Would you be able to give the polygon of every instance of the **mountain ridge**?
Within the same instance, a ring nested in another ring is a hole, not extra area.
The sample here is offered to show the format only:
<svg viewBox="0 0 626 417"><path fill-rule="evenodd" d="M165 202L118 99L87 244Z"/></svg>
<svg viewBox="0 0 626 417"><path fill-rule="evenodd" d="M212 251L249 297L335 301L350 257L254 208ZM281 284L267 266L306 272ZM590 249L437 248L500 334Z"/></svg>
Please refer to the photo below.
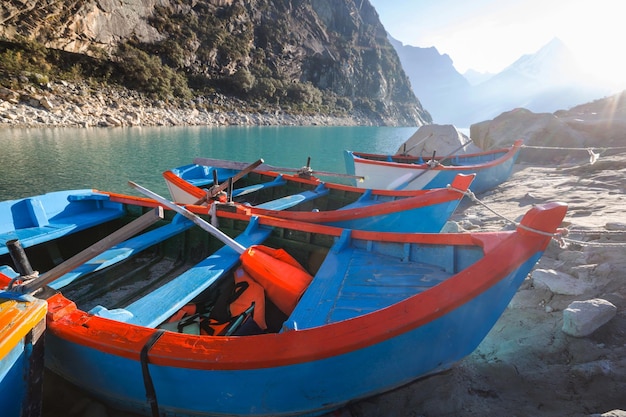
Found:
<svg viewBox="0 0 626 417"><path fill-rule="evenodd" d="M46 62L35 69L48 78L57 79L61 71L93 77L94 70L87 71L88 61L98 69L97 82L116 82L166 101L195 99L199 106L213 110L221 109L205 104L217 93L244 100L248 106L269 111L286 111L298 114L326 113L335 116L355 116L369 119L372 124L418 126L433 121L413 92L375 10L368 1L344 0L251 0L66 0L59 2L40 0L8 0L0 3L0 15L4 16L0 37L6 43L17 45L18 49L1 48L0 75L4 87L11 88L24 77L6 75L10 63L22 73L32 63L31 55L46 47ZM57 72L44 73L51 63L66 66ZM20 59L16 59L24 43L30 46Z"/></svg>

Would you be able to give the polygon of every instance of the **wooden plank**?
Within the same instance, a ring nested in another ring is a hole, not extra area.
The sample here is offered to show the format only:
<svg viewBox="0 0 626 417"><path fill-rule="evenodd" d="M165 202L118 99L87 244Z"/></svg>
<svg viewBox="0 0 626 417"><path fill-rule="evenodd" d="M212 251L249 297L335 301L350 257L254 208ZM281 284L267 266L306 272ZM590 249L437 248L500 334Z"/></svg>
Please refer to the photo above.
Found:
<svg viewBox="0 0 626 417"><path fill-rule="evenodd" d="M384 308L428 289L450 277L450 273L437 266L418 262L400 262L398 258L363 249L346 246L339 251L331 250L317 274L294 311L285 324L286 328L299 329L314 327L343 320Z"/></svg>
<svg viewBox="0 0 626 417"><path fill-rule="evenodd" d="M281 174L272 181L253 185L237 188L232 192L233 197L237 197L242 196L259 191L265 189L281 186L286 184L286 179L285 181Z"/></svg>
<svg viewBox="0 0 626 417"><path fill-rule="evenodd" d="M279 167L263 163L257 167L258 170L267 171L282 172L303 173L306 175L313 175L334 176L338 177L364 179L362 176L324 171L313 170L307 166L302 168ZM241 170L248 166L248 163L242 162L224 160L208 158L195 158L192 163L196 164L218 168Z"/></svg>
<svg viewBox="0 0 626 417"><path fill-rule="evenodd" d="M68 285L77 279L87 274L98 271L118 263L143 250L178 234L192 227L193 223L179 214L170 223L157 229L145 233L125 241L111 248L100 255L86 262L49 284L51 288L58 289Z"/></svg>
<svg viewBox="0 0 626 417"><path fill-rule="evenodd" d="M46 285L62 276L73 269L105 251L111 247L120 243L143 230L157 221L163 219L164 215L162 207L157 207L131 222L103 239L80 252L74 256L38 277L18 287L17 291L25 293L34 291Z"/></svg>
<svg viewBox="0 0 626 417"><path fill-rule="evenodd" d="M201 262L163 286L129 305L123 310L128 313L126 322L152 328L157 327L195 297L235 267L239 261L239 253L226 245ZM256 226L252 226L236 238L239 244L246 247L263 242L271 234L271 229ZM107 317L108 311L101 307L96 310L98 315ZM117 311L111 310L112 316L116 315Z"/></svg>

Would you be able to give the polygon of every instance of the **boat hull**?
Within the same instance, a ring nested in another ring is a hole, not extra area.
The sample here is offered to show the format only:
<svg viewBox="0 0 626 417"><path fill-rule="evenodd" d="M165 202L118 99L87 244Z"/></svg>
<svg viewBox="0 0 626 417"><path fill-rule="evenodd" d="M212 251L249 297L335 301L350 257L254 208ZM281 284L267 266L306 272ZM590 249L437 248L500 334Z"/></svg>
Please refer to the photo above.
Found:
<svg viewBox="0 0 626 417"><path fill-rule="evenodd" d="M406 384L418 378L447 369L472 352L493 326L540 254L535 256L488 291L434 321L392 338L342 354L275 367L244 367L230 370L206 370L199 364L195 369L150 364L150 374L157 394L160 416L216 416L225 415L270 416L313 415L329 412L355 400L375 395ZM47 362L53 371L99 398L117 408L149 415L150 409L147 403L140 361L129 359L77 343L70 343L52 331L47 341L49 352ZM297 339L290 343L291 349L300 349L307 338L299 343Z"/></svg>
<svg viewBox="0 0 626 417"><path fill-rule="evenodd" d="M345 151L344 155L347 171L352 174L362 176L365 180L354 183L358 188L374 188L392 190L418 190L444 187L452 181L456 174L475 174L476 178L469 188L475 193L482 193L496 187L507 180L510 176L522 145L522 141L518 141L509 149L505 149L476 154L462 155L447 159L445 164L432 167L417 158L411 157L388 156Z"/></svg>

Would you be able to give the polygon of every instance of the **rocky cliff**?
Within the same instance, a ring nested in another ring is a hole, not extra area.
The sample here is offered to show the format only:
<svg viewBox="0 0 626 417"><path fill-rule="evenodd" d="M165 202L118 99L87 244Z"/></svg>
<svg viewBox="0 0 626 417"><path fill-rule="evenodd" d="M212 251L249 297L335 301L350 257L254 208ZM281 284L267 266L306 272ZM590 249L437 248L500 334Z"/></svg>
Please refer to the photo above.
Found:
<svg viewBox="0 0 626 417"><path fill-rule="evenodd" d="M0 5L0 39L9 42L28 40L51 49L110 63L110 79L119 79L127 85L136 85L157 93L173 91L173 95L183 96L188 86L195 96L217 91L281 110L287 105L294 111L356 113L380 124L420 126L432 120L417 99L374 9L367 0L68 0L54 2L46 0L4 0ZM166 90L167 86L180 84L181 78L186 86Z"/></svg>

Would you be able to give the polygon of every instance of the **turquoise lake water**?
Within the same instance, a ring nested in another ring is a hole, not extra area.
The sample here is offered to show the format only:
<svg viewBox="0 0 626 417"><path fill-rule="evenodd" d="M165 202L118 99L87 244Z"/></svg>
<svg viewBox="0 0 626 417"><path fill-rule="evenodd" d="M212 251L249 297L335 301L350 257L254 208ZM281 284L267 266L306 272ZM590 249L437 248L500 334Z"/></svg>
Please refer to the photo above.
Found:
<svg viewBox="0 0 626 417"><path fill-rule="evenodd" d="M161 174L164 170L191 163L194 157L218 158L251 163L260 158L270 165L295 168L303 167L310 156L312 169L346 173L342 151L347 149L368 152L395 153L399 146L416 131L416 127L395 128L391 127L178 127L138 128L86 128L0 129L0 166L4 167L0 175L0 201L30 196L63 189L95 188L107 191L134 193L126 184L129 179L163 195L169 195Z"/></svg>

